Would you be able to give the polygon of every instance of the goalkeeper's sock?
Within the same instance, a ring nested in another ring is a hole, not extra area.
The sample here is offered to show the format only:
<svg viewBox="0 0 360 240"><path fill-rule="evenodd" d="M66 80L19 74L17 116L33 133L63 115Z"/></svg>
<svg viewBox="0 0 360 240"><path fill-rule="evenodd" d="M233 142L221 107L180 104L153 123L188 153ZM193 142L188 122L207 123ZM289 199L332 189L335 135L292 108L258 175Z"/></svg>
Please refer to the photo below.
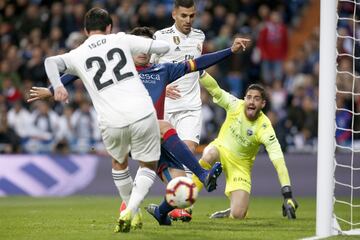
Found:
<svg viewBox="0 0 360 240"><path fill-rule="evenodd" d="M203 183L197 176L193 175L192 178L192 179L196 186L199 193L201 191L203 187ZM207 170L211 169L211 165L202 159L200 159L199 162L199 164L202 168Z"/></svg>
<svg viewBox="0 0 360 240"><path fill-rule="evenodd" d="M120 196L122 200L124 200L126 204L127 204L130 198L131 193L133 185L133 180L130 174L128 167L126 169L122 170L118 170L112 169L112 175L115 185L117 188Z"/></svg>
<svg viewBox="0 0 360 240"><path fill-rule="evenodd" d="M159 206L159 212L161 217L165 216L174 209L176 208L173 207L164 199Z"/></svg>
<svg viewBox="0 0 360 240"><path fill-rule="evenodd" d="M173 129L169 129L165 134L164 132L163 138L162 147L169 153L177 160L182 163L194 173L201 181L205 181L206 178L208 173L206 170L201 167L198 161L192 153L184 142L179 138L177 133L175 129L171 128Z"/></svg>
<svg viewBox="0 0 360 240"><path fill-rule="evenodd" d="M145 167L143 167L138 169L137 174L134 181L133 187L127 208L128 209L129 209L134 213L135 213L141 203L142 202L149 191L151 186L153 185L156 175L155 171Z"/></svg>

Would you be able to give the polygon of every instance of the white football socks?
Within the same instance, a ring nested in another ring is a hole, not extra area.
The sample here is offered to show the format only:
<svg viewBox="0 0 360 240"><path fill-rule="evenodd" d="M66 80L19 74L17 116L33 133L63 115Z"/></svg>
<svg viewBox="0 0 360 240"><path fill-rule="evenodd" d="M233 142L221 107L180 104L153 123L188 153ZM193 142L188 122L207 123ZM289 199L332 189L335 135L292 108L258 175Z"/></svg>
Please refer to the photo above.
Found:
<svg viewBox="0 0 360 240"><path fill-rule="evenodd" d="M128 204L132 190L133 186L133 180L130 174L128 167L126 169L122 170L118 170L112 169L112 176L115 184L119 192L120 197L124 200L126 204Z"/></svg>
<svg viewBox="0 0 360 240"><path fill-rule="evenodd" d="M130 209L132 212L134 214L149 191L154 182L156 175L155 171L145 167L138 169L134 182L132 191L129 202L126 209Z"/></svg>

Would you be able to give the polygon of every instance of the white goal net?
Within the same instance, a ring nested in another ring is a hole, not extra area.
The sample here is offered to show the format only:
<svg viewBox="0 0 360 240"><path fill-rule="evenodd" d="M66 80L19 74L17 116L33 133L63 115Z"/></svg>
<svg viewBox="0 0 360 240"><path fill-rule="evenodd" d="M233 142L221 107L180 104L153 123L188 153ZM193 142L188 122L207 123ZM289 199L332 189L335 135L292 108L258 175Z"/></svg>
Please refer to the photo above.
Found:
<svg viewBox="0 0 360 240"><path fill-rule="evenodd" d="M336 101L335 106L336 110L335 133L334 184L333 215L335 220L333 226L333 234L360 234L360 0L338 0L337 4L336 51Z"/></svg>

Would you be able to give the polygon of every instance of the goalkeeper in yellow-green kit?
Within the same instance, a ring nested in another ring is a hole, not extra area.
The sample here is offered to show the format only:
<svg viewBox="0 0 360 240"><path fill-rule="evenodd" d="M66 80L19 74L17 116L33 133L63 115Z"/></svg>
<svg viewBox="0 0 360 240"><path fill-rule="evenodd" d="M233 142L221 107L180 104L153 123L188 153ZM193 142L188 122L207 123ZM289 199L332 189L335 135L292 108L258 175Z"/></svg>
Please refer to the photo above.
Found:
<svg viewBox="0 0 360 240"><path fill-rule="evenodd" d="M247 88L244 100L238 98L221 89L215 80L207 73L200 81L213 98L213 102L226 110L226 118L220 130L218 137L207 146L204 150L200 163L204 168L210 169L212 164L218 161L222 164L226 179L225 195L230 199L230 208L223 211L215 212L210 218L221 218L228 217L238 219L243 219L247 214L251 189L251 173L253 164L261 144L264 145L277 172L281 186L281 192L284 198L282 207L283 215L291 219L296 219L295 212L298 206L292 195L290 180L282 151L271 123L266 115L262 111L266 103L265 90L261 85L253 84ZM193 179L200 191L202 184L194 175Z"/></svg>

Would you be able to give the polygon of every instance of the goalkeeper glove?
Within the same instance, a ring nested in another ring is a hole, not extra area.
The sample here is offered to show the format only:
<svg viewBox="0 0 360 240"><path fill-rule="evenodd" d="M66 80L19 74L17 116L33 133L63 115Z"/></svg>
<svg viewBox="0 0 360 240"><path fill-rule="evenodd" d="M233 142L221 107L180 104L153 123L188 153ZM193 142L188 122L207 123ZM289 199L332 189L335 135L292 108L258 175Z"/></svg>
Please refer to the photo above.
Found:
<svg viewBox="0 0 360 240"><path fill-rule="evenodd" d="M292 196L291 186L285 186L283 188L282 186L281 192L284 198L284 201L282 207L283 216L285 217L286 215L288 218L289 219L296 219L296 213L295 215L296 210L298 207L298 205L294 198Z"/></svg>

